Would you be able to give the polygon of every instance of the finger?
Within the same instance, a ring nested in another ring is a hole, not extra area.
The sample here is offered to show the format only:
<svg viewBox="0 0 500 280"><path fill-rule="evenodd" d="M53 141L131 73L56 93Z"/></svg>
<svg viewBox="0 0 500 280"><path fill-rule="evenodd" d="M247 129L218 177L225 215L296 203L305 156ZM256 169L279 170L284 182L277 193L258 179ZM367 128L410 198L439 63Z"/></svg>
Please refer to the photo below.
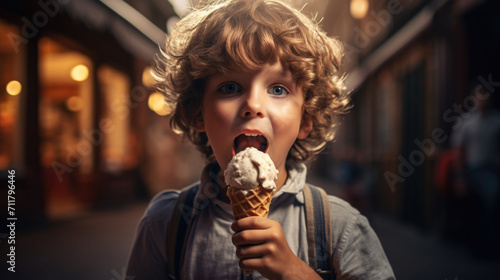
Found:
<svg viewBox="0 0 500 280"><path fill-rule="evenodd" d="M232 236L232 242L235 246L246 245L254 245L261 244L266 242L270 239L271 235L268 231L259 229L255 230L243 230L236 233Z"/></svg>
<svg viewBox="0 0 500 280"><path fill-rule="evenodd" d="M261 217L253 216L251 217L246 217L236 221L231 225L231 229L235 232L237 232L248 229L266 229L270 227L271 227L273 221L269 219Z"/></svg>
<svg viewBox="0 0 500 280"><path fill-rule="evenodd" d="M262 244L258 245L247 245L237 246L236 253L237 257L240 259L260 258L269 255L274 254L272 253L276 251L275 249L276 247L271 244Z"/></svg>
<svg viewBox="0 0 500 280"><path fill-rule="evenodd" d="M262 258L248 258L246 259L240 259L239 264L240 268L243 270L261 270L264 266L264 262Z"/></svg>
<svg viewBox="0 0 500 280"><path fill-rule="evenodd" d="M241 246L237 246L236 252L236 256L240 259L258 258L262 256L262 250L259 245L243 245Z"/></svg>

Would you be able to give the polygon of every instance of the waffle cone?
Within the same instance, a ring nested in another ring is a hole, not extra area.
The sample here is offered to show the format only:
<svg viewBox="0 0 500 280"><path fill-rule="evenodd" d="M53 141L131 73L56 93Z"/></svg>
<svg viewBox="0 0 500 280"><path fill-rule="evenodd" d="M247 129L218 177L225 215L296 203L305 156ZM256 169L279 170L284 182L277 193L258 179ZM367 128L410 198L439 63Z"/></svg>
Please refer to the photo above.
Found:
<svg viewBox="0 0 500 280"><path fill-rule="evenodd" d="M252 216L267 217L269 212L269 208L272 198L274 194L274 190L270 190L262 187L263 186L258 186L257 188L249 190L244 190L244 191L230 187L227 188L227 194L230 200L235 220L238 220L242 218Z"/></svg>

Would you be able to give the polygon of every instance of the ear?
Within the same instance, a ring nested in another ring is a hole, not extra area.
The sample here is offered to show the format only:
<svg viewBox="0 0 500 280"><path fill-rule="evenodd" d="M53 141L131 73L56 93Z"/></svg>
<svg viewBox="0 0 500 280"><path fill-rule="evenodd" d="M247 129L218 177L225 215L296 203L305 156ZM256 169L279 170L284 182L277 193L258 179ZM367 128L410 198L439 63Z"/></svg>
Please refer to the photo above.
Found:
<svg viewBox="0 0 500 280"><path fill-rule="evenodd" d="M200 117L200 119L194 122L193 127L197 132L204 132L205 130L204 122Z"/></svg>
<svg viewBox="0 0 500 280"><path fill-rule="evenodd" d="M299 131L297 138L300 140L302 140L306 138L312 130L313 126L313 124L311 116L307 114L303 114L303 115L300 126Z"/></svg>

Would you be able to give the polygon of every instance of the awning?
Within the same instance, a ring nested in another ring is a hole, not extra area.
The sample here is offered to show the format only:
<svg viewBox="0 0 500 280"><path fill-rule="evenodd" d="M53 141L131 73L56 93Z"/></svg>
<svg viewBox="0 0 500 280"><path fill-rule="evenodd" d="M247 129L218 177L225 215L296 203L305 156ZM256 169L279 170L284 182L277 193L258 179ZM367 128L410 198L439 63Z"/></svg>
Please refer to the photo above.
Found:
<svg viewBox="0 0 500 280"><path fill-rule="evenodd" d="M347 89L355 91L367 80L369 76L379 69L382 65L390 59L397 53L405 47L431 26L435 14L450 0L437 0L431 2L393 35L371 54L365 59L363 63L351 71L345 82Z"/></svg>
<svg viewBox="0 0 500 280"><path fill-rule="evenodd" d="M109 33L128 51L134 55L146 61L152 62L160 46L164 41L166 37L165 33L140 13L125 2L120 0L103 0L99 1L91 0L80 0L78 1L70 1L63 6L69 16L91 28L101 32Z"/></svg>

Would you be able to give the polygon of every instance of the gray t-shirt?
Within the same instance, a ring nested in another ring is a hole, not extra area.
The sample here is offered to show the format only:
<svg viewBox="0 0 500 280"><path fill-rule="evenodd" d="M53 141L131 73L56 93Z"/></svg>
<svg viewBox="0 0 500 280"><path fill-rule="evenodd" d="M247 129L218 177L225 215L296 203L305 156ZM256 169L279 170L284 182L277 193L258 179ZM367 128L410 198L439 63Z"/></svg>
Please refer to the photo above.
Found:
<svg viewBox="0 0 500 280"><path fill-rule="evenodd" d="M188 239L180 279L239 279L241 272L235 252L236 248L231 241L233 233L230 227L234 220L230 205L218 199L216 192L221 188L215 187L219 180L208 165L202 177L199 191L195 198L194 209L201 209L193 223ZM378 238L365 217L346 202L334 196L329 196L334 254L333 261L337 279L394 279L394 274ZM172 210L178 196L179 191L165 191L156 196L151 203L139 225L136 240L129 260L127 276L135 276L134 280L147 279L167 279L168 271L166 247L166 233ZM288 178L284 186L275 195L272 201L268 218L280 222L290 248L299 258L308 264L308 245L305 218L303 188L306 182L306 166L302 164L288 164ZM253 279L266 279L254 270Z"/></svg>
<svg viewBox="0 0 500 280"><path fill-rule="evenodd" d="M465 153L466 163L468 167L478 167L484 165L495 165L499 159L500 153L500 113L496 111L492 110L483 114L476 112L472 113L468 119L464 119L462 126L458 127L456 132L453 136L452 143L455 146L465 148Z"/></svg>

